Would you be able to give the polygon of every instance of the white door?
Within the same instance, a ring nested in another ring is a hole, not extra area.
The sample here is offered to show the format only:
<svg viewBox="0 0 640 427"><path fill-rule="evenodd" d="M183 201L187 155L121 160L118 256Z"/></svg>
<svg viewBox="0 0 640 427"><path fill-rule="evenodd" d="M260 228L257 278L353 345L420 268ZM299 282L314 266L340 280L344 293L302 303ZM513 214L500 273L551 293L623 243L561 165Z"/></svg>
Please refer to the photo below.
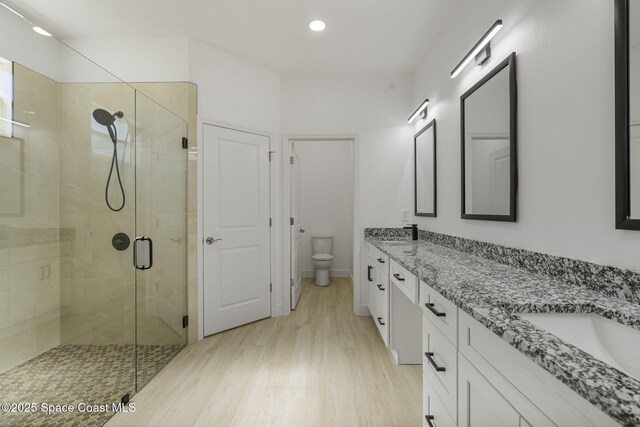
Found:
<svg viewBox="0 0 640 427"><path fill-rule="evenodd" d="M290 143L290 175L291 179L290 192L290 209L293 220L290 223L291 254L290 259L291 309L295 309L302 292L300 259L302 234L304 231L299 222L300 213L299 205L301 198L301 185L300 181L301 177L301 165L299 157L295 155L294 142Z"/></svg>
<svg viewBox="0 0 640 427"><path fill-rule="evenodd" d="M501 215L509 214L510 210L510 164L510 147L504 147L489 154L491 163L494 165L490 170L490 180L493 191L492 198L492 205L493 213Z"/></svg>
<svg viewBox="0 0 640 427"><path fill-rule="evenodd" d="M204 335L209 335L271 316L270 285L269 178L269 141L267 137L210 125L204 125L203 144L204 265Z"/></svg>

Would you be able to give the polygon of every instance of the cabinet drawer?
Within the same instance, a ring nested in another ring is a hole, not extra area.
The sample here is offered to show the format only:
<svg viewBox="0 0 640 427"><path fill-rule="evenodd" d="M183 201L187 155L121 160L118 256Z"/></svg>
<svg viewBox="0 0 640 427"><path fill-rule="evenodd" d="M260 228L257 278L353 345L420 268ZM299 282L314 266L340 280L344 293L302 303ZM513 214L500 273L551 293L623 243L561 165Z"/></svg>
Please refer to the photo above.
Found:
<svg viewBox="0 0 640 427"><path fill-rule="evenodd" d="M369 311L372 317L376 317L379 311L379 306L377 298L378 297L376 285L376 282L370 281L372 282L367 282L367 299Z"/></svg>
<svg viewBox="0 0 640 427"><path fill-rule="evenodd" d="M423 427L456 427L457 425L455 421L450 416L444 404L438 395L434 391L428 382L427 377L424 378L423 397Z"/></svg>
<svg viewBox="0 0 640 427"><path fill-rule="evenodd" d="M384 272L389 272L389 257L377 248L370 243L368 243L367 253L372 262Z"/></svg>
<svg viewBox="0 0 640 427"><path fill-rule="evenodd" d="M454 346L457 346L457 337L458 333L457 322L458 315L457 308L454 304L432 288L421 281L419 294L420 298L420 305L424 311L424 315L439 329Z"/></svg>
<svg viewBox="0 0 640 427"><path fill-rule="evenodd" d="M390 260L390 281L396 285L414 304L418 303L418 289L416 276L411 273L403 267L393 260Z"/></svg>
<svg viewBox="0 0 640 427"><path fill-rule="evenodd" d="M380 312L387 314L389 310L389 281L387 277L386 277L381 280L376 280L374 289L376 293L376 298L378 299Z"/></svg>
<svg viewBox="0 0 640 427"><path fill-rule="evenodd" d="M388 336L389 336L388 332L389 328L388 321L388 313L382 313L379 309L376 313L373 318L374 322L376 325L385 345L388 345Z"/></svg>
<svg viewBox="0 0 640 427"><path fill-rule="evenodd" d="M440 397L446 408L450 417L457 422L457 349L424 314L423 316L423 370L425 379L438 396Z"/></svg>

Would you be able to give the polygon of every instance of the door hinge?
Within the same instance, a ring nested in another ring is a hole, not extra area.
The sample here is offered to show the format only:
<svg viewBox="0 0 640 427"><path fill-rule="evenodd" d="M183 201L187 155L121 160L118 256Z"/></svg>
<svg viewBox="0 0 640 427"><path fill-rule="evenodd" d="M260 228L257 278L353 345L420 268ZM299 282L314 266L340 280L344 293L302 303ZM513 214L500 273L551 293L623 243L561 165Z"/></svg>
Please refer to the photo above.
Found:
<svg viewBox="0 0 640 427"><path fill-rule="evenodd" d="M184 149L188 149L188 138L184 137L182 137L182 148Z"/></svg>
<svg viewBox="0 0 640 427"><path fill-rule="evenodd" d="M268 157L270 162L272 161L272 157L275 152L276 151L268 151Z"/></svg>
<svg viewBox="0 0 640 427"><path fill-rule="evenodd" d="M290 225L294 225L294 219L292 216L290 219Z"/></svg>
<svg viewBox="0 0 640 427"><path fill-rule="evenodd" d="M270 292L272 292L273 287L271 282L270 284Z"/></svg>
<svg viewBox="0 0 640 427"><path fill-rule="evenodd" d="M290 164L294 164L294 157L292 156L290 156Z"/></svg>
<svg viewBox="0 0 640 427"><path fill-rule="evenodd" d="M188 315L184 315L182 318L182 324L183 328L187 328L189 323Z"/></svg>
<svg viewBox="0 0 640 427"><path fill-rule="evenodd" d="M294 287L294 280L292 277L290 280L290 287Z"/></svg>
<svg viewBox="0 0 640 427"><path fill-rule="evenodd" d="M272 218L269 218L269 226L272 227Z"/></svg>

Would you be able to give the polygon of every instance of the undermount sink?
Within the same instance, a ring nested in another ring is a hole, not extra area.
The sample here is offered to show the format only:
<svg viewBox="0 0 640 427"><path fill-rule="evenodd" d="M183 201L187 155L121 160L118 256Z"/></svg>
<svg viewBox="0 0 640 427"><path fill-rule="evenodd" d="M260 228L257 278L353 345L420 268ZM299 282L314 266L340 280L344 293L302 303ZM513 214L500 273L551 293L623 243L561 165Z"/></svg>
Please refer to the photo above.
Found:
<svg viewBox="0 0 640 427"><path fill-rule="evenodd" d="M612 366L639 380L640 380L640 331L633 328L595 314L583 313L519 313L518 317L531 323L544 330L581 349L595 358Z"/></svg>

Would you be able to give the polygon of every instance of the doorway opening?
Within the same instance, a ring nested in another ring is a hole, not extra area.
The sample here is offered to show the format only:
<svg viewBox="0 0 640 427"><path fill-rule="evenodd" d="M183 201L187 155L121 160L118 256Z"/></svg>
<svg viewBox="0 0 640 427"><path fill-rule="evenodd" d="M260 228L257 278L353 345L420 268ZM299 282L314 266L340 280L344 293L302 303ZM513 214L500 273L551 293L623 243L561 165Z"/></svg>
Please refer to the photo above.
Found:
<svg viewBox="0 0 640 427"><path fill-rule="evenodd" d="M289 138L289 145L289 226L286 238L289 242L290 309L294 310L302 294L302 282L304 278L319 286L329 286L334 285L332 278L348 278L353 280L356 269L354 253L355 183L354 153L355 149L354 138L316 138Z"/></svg>

